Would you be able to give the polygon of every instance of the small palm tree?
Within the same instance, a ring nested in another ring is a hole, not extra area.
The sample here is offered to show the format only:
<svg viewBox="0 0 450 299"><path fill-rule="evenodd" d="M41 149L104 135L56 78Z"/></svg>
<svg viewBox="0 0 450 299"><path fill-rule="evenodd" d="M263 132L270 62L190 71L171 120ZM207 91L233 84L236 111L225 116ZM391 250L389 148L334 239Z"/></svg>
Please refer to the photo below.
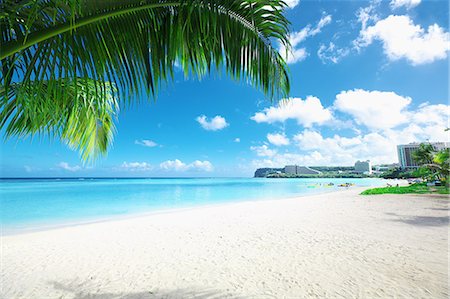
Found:
<svg viewBox="0 0 450 299"><path fill-rule="evenodd" d="M431 144L429 143L421 143L417 149L412 152L412 157L416 163L420 166L426 164L432 163L435 150Z"/></svg>
<svg viewBox="0 0 450 299"><path fill-rule="evenodd" d="M450 168L450 149L446 148L438 152L434 157L433 161L433 165L437 170L439 174L439 178L447 183L447 185L449 184Z"/></svg>
<svg viewBox="0 0 450 299"><path fill-rule="evenodd" d="M272 99L278 99L287 95L290 90L286 64L274 46L274 42L289 46L287 38L289 23L282 13L286 3L278 0L40 0L3 0L0 4L0 21L1 43L0 129L4 129L7 137L46 133L63 141L73 148L79 150L83 159L88 160L106 152L112 141L114 130L114 119L120 105L126 105L142 98L154 98L160 88L173 76L175 63L179 64L187 75L196 75L201 77L214 69L223 69L236 80L247 82L259 88Z"/></svg>
<svg viewBox="0 0 450 299"><path fill-rule="evenodd" d="M437 179L448 183L448 179L450 174L450 149L446 148L439 151L436 151L434 147L429 143L421 143L418 149L413 152L413 158L417 163L420 167L419 170L426 176L431 177L431 179Z"/></svg>

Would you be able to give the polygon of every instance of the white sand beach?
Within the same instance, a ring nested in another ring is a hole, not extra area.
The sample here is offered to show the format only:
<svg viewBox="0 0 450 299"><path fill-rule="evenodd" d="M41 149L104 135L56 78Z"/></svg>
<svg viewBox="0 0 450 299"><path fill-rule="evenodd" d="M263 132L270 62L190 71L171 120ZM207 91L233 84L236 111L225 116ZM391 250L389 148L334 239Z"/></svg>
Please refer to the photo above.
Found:
<svg viewBox="0 0 450 299"><path fill-rule="evenodd" d="M449 200L441 196L402 195L360 196L361 187L339 192L281 200L237 203L150 215L2 237L1 298L254 298L449 298L448 276Z"/></svg>

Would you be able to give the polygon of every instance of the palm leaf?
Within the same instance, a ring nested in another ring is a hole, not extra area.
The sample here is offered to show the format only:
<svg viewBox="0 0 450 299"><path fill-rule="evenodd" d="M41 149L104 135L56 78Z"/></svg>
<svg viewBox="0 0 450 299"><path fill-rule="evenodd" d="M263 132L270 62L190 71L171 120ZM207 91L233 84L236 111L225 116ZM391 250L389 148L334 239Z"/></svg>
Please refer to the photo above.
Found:
<svg viewBox="0 0 450 299"><path fill-rule="evenodd" d="M41 82L26 85L18 84L11 85L8 91L9 95L5 95L6 90L0 90L1 105L0 120L1 128L5 127L6 137L13 136L22 137L38 133L51 135L61 139L73 149L79 150L83 159L87 161L95 159L98 155L106 153L108 148L112 141L115 128L113 120L118 110L118 105L112 94L112 87L105 88L106 84L96 82L90 79L77 86L67 80L61 80Z"/></svg>
<svg viewBox="0 0 450 299"><path fill-rule="evenodd" d="M96 81L93 89L104 90L111 86L115 86L111 96L127 104L143 98L154 98L163 84L173 78L175 62L179 62L186 75L193 74L200 78L213 69L223 70L233 78L241 82L247 82L260 89L271 99L286 97L289 91L289 82L286 64L272 44L276 41L288 46L288 22L283 15L284 2L276 0L181 0L175 1L153 0L131 0L127 1L109 0L31 0L21 1L7 0L1 3L0 26L2 42L0 54L2 75L1 82L7 96L14 83L20 83L23 89L32 88L37 98L44 98L48 93L45 82L51 82L55 90L63 90L72 84L72 90ZM48 101L59 101L51 97Z"/></svg>

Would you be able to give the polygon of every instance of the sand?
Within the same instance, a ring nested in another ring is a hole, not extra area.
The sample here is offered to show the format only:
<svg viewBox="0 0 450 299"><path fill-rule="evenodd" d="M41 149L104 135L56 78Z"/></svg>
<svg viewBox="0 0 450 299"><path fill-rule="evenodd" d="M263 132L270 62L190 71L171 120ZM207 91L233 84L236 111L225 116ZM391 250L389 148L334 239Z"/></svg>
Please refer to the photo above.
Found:
<svg viewBox="0 0 450 299"><path fill-rule="evenodd" d="M449 298L448 276L449 202L446 197L407 195L359 196L360 187L346 191L282 200L237 203L164 213L2 237L1 298L266 298Z"/></svg>

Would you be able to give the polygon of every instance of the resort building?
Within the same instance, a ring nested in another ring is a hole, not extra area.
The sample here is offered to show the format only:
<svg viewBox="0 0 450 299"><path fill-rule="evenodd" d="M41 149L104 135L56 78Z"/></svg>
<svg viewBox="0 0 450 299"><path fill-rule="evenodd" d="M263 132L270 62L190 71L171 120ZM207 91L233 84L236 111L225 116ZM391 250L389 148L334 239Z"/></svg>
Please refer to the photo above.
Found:
<svg viewBox="0 0 450 299"><path fill-rule="evenodd" d="M415 142L417 143L412 143L404 145L397 145L397 150L400 167L404 169L414 169L419 167L419 165L414 160L412 156L412 154L415 150L419 148L420 144L420 143ZM430 143L436 151L439 151L448 148L450 148L450 143L446 142L430 142Z"/></svg>
<svg viewBox="0 0 450 299"><path fill-rule="evenodd" d="M320 174L321 172L317 170L312 169L306 166L290 165L286 165L284 168L284 172L285 174L302 175L313 175Z"/></svg>
<svg viewBox="0 0 450 299"><path fill-rule="evenodd" d="M354 168L356 173L371 174L372 174L372 165L370 160L364 161L360 161L358 160L355 164Z"/></svg>

